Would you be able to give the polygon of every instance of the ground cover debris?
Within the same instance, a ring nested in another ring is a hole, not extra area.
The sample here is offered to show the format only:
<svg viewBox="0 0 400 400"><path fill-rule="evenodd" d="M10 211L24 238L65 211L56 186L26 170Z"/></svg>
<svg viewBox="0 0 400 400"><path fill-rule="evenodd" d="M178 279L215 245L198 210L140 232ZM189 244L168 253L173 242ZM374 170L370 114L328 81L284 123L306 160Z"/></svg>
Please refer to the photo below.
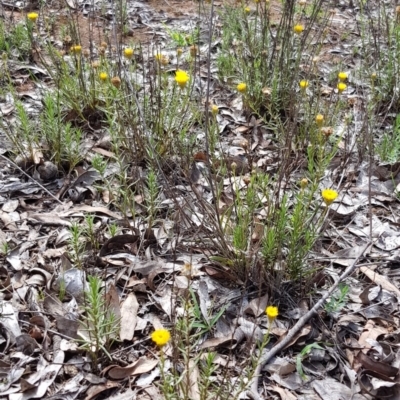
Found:
<svg viewBox="0 0 400 400"><path fill-rule="evenodd" d="M11 1L2 3L0 25L0 398L11 400L45 399L319 399L399 399L399 277L400 91L400 7L393 2L298 0L103 1L55 0L47 3Z"/></svg>

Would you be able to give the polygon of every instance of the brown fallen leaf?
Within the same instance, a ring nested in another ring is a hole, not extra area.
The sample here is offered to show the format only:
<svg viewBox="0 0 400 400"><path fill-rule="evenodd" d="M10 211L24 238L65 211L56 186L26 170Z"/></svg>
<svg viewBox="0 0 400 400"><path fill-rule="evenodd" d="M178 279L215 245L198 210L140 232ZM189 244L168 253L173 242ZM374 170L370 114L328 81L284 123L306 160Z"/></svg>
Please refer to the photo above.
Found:
<svg viewBox="0 0 400 400"><path fill-rule="evenodd" d="M200 391L198 383L200 380L200 374L197 365L198 364L191 359L188 366L189 368L188 375L189 373L189 395L190 399L195 400L200 400Z"/></svg>
<svg viewBox="0 0 400 400"><path fill-rule="evenodd" d="M361 352L355 357L366 370L368 370L371 375L377 374L376 377L386 379L393 377L397 375L399 371L399 368L394 367L388 364L371 359L369 356Z"/></svg>
<svg viewBox="0 0 400 400"><path fill-rule="evenodd" d="M139 306L137 299L134 293L129 293L126 299L122 302L121 307L120 333L120 340L132 340L133 338L137 320L137 313Z"/></svg>
<svg viewBox="0 0 400 400"><path fill-rule="evenodd" d="M129 376L139 375L150 371L158 365L158 360L152 360L145 358L147 357L142 357L135 362L125 367L115 366L110 367L107 372L109 377L113 379L119 380L124 379Z"/></svg>
<svg viewBox="0 0 400 400"><path fill-rule="evenodd" d="M107 381L106 383L93 386L89 387L88 391L87 389L85 400L90 400L95 397L102 392L113 388L119 386L119 382Z"/></svg>
<svg viewBox="0 0 400 400"><path fill-rule="evenodd" d="M269 297L268 293L263 296L252 300L250 302L244 310L244 314L245 313L253 314L256 317L258 317L264 313L268 304Z"/></svg>
<svg viewBox="0 0 400 400"><path fill-rule="evenodd" d="M108 209L109 208L103 207L95 207L87 205L81 205L77 207L76 207L72 210L68 211L64 216L70 216L76 213L82 212L91 213L95 214L96 213L104 214L116 219L120 219L121 215L113 212Z"/></svg>
<svg viewBox="0 0 400 400"><path fill-rule="evenodd" d="M388 330L380 326L377 326L375 322L372 320L368 320L365 325L364 329L360 336L358 340L359 344L364 347L362 351L364 354L368 353L371 348L372 348L370 340L375 340L380 336L384 335L388 333Z"/></svg>
<svg viewBox="0 0 400 400"><path fill-rule="evenodd" d="M231 335L227 336L215 338L212 338L208 339L201 344L200 346L200 350L217 347L234 344L236 343L236 339L232 336L234 335Z"/></svg>
<svg viewBox="0 0 400 400"><path fill-rule="evenodd" d="M363 266L359 268L361 272L362 272L370 279L374 282L382 287L382 288L387 290L387 291L395 293L399 298L400 296L400 290L395 286L387 280L387 278L379 274L368 267Z"/></svg>

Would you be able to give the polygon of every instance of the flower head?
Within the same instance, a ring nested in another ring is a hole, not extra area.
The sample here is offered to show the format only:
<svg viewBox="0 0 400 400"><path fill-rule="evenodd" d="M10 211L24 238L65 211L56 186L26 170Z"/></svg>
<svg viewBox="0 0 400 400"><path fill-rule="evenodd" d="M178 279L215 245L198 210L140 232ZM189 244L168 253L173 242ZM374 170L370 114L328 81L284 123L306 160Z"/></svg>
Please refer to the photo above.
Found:
<svg viewBox="0 0 400 400"><path fill-rule="evenodd" d="M80 54L82 50L82 46L80 45L72 45L70 49L72 53L76 54Z"/></svg>
<svg viewBox="0 0 400 400"><path fill-rule="evenodd" d="M245 7L244 9L245 13L250 13L251 10L250 7Z"/></svg>
<svg viewBox="0 0 400 400"><path fill-rule="evenodd" d="M169 64L169 57L160 53L156 53L155 56L156 61L160 64L165 66Z"/></svg>
<svg viewBox="0 0 400 400"><path fill-rule="evenodd" d="M211 107L212 115L215 116L218 114L219 110L218 106L214 104Z"/></svg>
<svg viewBox="0 0 400 400"><path fill-rule="evenodd" d="M309 82L306 80L301 80L299 83L300 88L303 90L304 90L309 86Z"/></svg>
<svg viewBox="0 0 400 400"><path fill-rule="evenodd" d="M266 314L270 323L274 321L277 318L278 314L279 316L278 307L274 306L268 306L265 311Z"/></svg>
<svg viewBox="0 0 400 400"><path fill-rule="evenodd" d="M157 345L161 347L168 343L171 337L170 333L168 330L164 329L157 329L159 330L155 330L151 335L151 338L153 342Z"/></svg>
<svg viewBox="0 0 400 400"><path fill-rule="evenodd" d="M193 45L191 46L190 46L189 50L191 57L196 57L196 56L198 52L198 47L199 46Z"/></svg>
<svg viewBox="0 0 400 400"><path fill-rule="evenodd" d="M300 24L296 24L293 29L295 34L301 34L304 30L304 26Z"/></svg>
<svg viewBox="0 0 400 400"><path fill-rule="evenodd" d="M338 92L341 93L347 88L347 85L343 82L339 82L337 85Z"/></svg>
<svg viewBox="0 0 400 400"><path fill-rule="evenodd" d="M117 76L113 77L112 77L110 81L113 86L117 88L119 88L121 84L121 79Z"/></svg>
<svg viewBox="0 0 400 400"><path fill-rule="evenodd" d="M317 114L315 118L316 123L320 128L323 125L324 121L324 115L320 114Z"/></svg>
<svg viewBox="0 0 400 400"><path fill-rule="evenodd" d="M307 178L303 178L300 182L300 185L302 189L306 188L308 184L308 180Z"/></svg>
<svg viewBox="0 0 400 400"><path fill-rule="evenodd" d="M108 79L108 74L105 72L101 72L99 75L100 80L104 82Z"/></svg>
<svg viewBox="0 0 400 400"><path fill-rule="evenodd" d="M326 205L328 206L333 203L334 200L338 197L338 193L335 190L331 189L324 189L323 191L322 189L321 195Z"/></svg>
<svg viewBox="0 0 400 400"><path fill-rule="evenodd" d="M247 84L242 82L238 84L237 87L238 92L242 93L246 92L247 88Z"/></svg>
<svg viewBox="0 0 400 400"><path fill-rule="evenodd" d="M328 138L332 135L333 131L332 127L328 127L330 126L326 127L322 127L321 129L321 133L327 138Z"/></svg>
<svg viewBox="0 0 400 400"><path fill-rule="evenodd" d="M123 52L124 57L128 59L132 59L133 55L134 55L134 51L133 48L131 48L127 47L129 48L125 48Z"/></svg>
<svg viewBox="0 0 400 400"><path fill-rule="evenodd" d="M189 80L189 76L187 72L182 70L178 70L176 71L175 80L180 87L183 88L184 88Z"/></svg>
<svg viewBox="0 0 400 400"><path fill-rule="evenodd" d="M36 22L39 16L39 14L35 12L31 12L27 14L27 16L28 20L34 23Z"/></svg>
<svg viewBox="0 0 400 400"><path fill-rule="evenodd" d="M338 78L340 82L343 82L347 80L348 76L349 75L345 72L339 72L338 74Z"/></svg>
<svg viewBox="0 0 400 400"><path fill-rule="evenodd" d="M181 48L177 48L176 51L177 57L179 58L183 53L183 49Z"/></svg>
<svg viewBox="0 0 400 400"><path fill-rule="evenodd" d="M371 78L373 81L376 80L377 76L377 74L378 73L374 72L371 74Z"/></svg>

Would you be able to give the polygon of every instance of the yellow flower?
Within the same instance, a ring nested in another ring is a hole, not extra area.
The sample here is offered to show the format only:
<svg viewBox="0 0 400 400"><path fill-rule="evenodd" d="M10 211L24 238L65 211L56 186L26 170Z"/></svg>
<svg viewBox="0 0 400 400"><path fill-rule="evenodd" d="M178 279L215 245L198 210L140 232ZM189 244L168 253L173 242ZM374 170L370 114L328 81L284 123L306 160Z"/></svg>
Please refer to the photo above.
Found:
<svg viewBox="0 0 400 400"><path fill-rule="evenodd" d="M36 22L39 16L39 14L34 12L30 12L32 13L28 13L27 16L28 20L29 20L34 23Z"/></svg>
<svg viewBox="0 0 400 400"><path fill-rule="evenodd" d="M218 106L214 104L211 107L212 115L216 116L218 114L219 110Z"/></svg>
<svg viewBox="0 0 400 400"><path fill-rule="evenodd" d="M133 48L125 48L123 52L124 57L128 59L132 59L133 55L134 55L134 51Z"/></svg>
<svg viewBox="0 0 400 400"><path fill-rule="evenodd" d="M309 86L309 82L306 80L301 80L299 83L300 88L304 90Z"/></svg>
<svg viewBox="0 0 400 400"><path fill-rule="evenodd" d="M246 92L247 88L247 84L242 82L241 84L240 82L237 86L237 90L241 93L242 93Z"/></svg>
<svg viewBox="0 0 400 400"><path fill-rule="evenodd" d="M316 123L320 128L323 125L324 121L324 116L321 114L317 114L315 118Z"/></svg>
<svg viewBox="0 0 400 400"><path fill-rule="evenodd" d="M296 24L293 29L294 31L294 33L299 34L301 34L304 30L304 26L300 24Z"/></svg>
<svg viewBox="0 0 400 400"><path fill-rule="evenodd" d="M345 83L341 82L340 81L337 85L337 88L340 94L341 93L347 88L347 85Z"/></svg>
<svg viewBox="0 0 400 400"><path fill-rule="evenodd" d="M328 206L333 203L334 200L338 197L338 193L335 190L331 189L323 189L321 193L323 200L327 206Z"/></svg>
<svg viewBox="0 0 400 400"><path fill-rule="evenodd" d="M348 78L348 76L346 72L340 72L339 71L338 76L339 81L343 82L347 80L346 79Z"/></svg>
<svg viewBox="0 0 400 400"><path fill-rule="evenodd" d="M244 9L245 13L250 13L251 10L250 7L245 7Z"/></svg>
<svg viewBox="0 0 400 400"><path fill-rule="evenodd" d="M184 88L189 80L189 76L187 72L182 70L178 70L176 71L175 80L180 87L183 88Z"/></svg>
<svg viewBox="0 0 400 400"><path fill-rule="evenodd" d="M153 342L157 345L161 347L168 343L169 342L171 337L169 331L165 329L157 329L159 330L155 330L151 335L151 338Z"/></svg>
<svg viewBox="0 0 400 400"><path fill-rule="evenodd" d="M274 321L277 318L278 314L279 316L278 307L274 306L268 306L265 311L266 314L270 323Z"/></svg>
<svg viewBox="0 0 400 400"><path fill-rule="evenodd" d="M71 52L76 54L80 54L82 50L82 46L80 45L73 45L75 46L71 46L70 51L71 49Z"/></svg>
<svg viewBox="0 0 400 400"><path fill-rule="evenodd" d="M108 74L105 72L101 72L99 75L100 80L104 82L108 79Z"/></svg>
<svg viewBox="0 0 400 400"><path fill-rule="evenodd" d="M300 185L303 190L308 184L308 182L307 178L303 178L300 182Z"/></svg>
<svg viewBox="0 0 400 400"><path fill-rule="evenodd" d="M376 80L377 77L377 73L375 72L374 71L371 75L371 79L374 80Z"/></svg>

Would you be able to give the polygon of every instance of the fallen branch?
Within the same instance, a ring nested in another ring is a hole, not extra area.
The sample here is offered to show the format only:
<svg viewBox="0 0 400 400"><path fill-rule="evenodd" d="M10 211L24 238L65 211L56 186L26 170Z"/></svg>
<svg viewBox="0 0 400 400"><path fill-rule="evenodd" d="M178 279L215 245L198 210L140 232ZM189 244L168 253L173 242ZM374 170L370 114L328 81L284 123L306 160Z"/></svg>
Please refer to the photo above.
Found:
<svg viewBox="0 0 400 400"><path fill-rule="evenodd" d="M250 389L245 393L254 400L263 400L258 393L258 386L259 378L262 368L271 361L271 359L288 345L296 335L303 327L310 318L317 314L317 311L336 289L340 283L342 283L357 267L357 263L360 258L365 252L370 245L369 241L365 246L362 251L354 261L342 274L339 278L314 306L302 317L298 321L289 331L287 335L283 340L264 355L260 359L250 384Z"/></svg>

